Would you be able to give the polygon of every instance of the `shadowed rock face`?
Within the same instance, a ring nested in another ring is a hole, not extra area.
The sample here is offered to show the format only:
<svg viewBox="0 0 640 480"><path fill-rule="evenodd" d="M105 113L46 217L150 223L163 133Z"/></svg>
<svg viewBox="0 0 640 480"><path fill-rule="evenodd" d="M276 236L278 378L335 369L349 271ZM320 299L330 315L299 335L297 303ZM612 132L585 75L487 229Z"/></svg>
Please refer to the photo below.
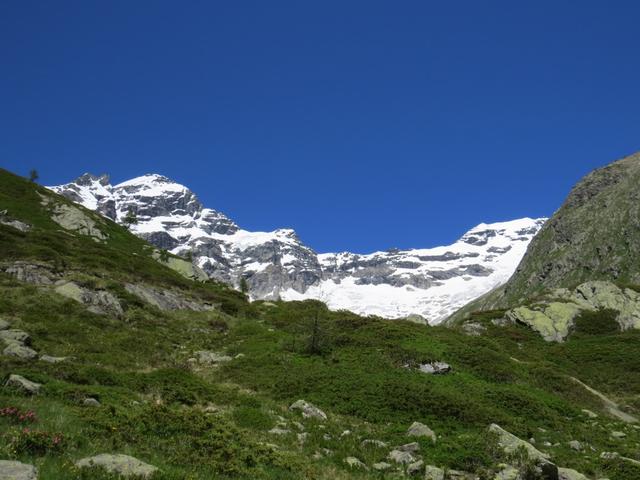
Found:
<svg viewBox="0 0 640 480"><path fill-rule="evenodd" d="M138 222L130 227L131 231L158 247L179 255L191 252L194 263L210 277L238 287L241 278L246 279L251 297L255 299L288 299L316 298L325 301L332 309L344 308L365 314L375 314L395 318L417 313L433 323L454 309L506 280L522 254L527 243L539 229L544 220L517 221L519 226L504 224L483 224L469 232L449 248L400 250L395 249L369 254L340 253L319 255L312 249L302 243L293 230L281 229L270 232L250 232L242 229L222 213L204 207L192 191L160 175L147 175L112 186L107 176L85 174L73 182L50 189L121 223L129 211L135 212ZM447 288L451 282L458 283L454 289ZM399 300L395 292L405 295ZM346 293L337 295L336 288Z"/></svg>

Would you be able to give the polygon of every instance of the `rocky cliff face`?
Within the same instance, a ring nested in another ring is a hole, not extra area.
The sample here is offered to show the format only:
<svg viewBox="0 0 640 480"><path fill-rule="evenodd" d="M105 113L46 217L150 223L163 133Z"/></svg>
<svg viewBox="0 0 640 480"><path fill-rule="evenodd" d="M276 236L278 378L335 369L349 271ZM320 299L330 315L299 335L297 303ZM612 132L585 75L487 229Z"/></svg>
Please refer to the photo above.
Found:
<svg viewBox="0 0 640 480"><path fill-rule="evenodd" d="M252 232L242 229L222 213L205 207L189 189L160 175L146 175L112 186L108 177L85 174L69 184L49 188L117 222L122 222L129 211L136 214L138 223L131 226L132 231L160 248L179 254L191 252L194 263L211 277L235 285L243 278L248 282L250 295L256 299L298 299L313 298L323 300L333 309L347 309L363 314L374 314L394 318L416 314L436 324L458 308L507 280L524 253L528 244L544 223L544 219L523 219L510 222L478 225L452 245L427 249L391 250L364 255L345 252L318 254L302 243L293 230L281 229L271 232Z"/></svg>

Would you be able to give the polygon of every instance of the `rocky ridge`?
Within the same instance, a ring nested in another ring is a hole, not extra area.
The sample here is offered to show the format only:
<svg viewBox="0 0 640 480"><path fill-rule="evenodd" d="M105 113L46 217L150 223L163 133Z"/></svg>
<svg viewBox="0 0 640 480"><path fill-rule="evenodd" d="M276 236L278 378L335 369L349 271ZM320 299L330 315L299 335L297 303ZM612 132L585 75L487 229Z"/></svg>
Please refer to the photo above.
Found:
<svg viewBox="0 0 640 480"><path fill-rule="evenodd" d="M312 298L324 301L331 309L347 309L362 314L373 314L391 318L413 316L419 322L437 323L461 306L506 281L525 251L528 244L544 223L544 219L522 219L509 222L477 225L452 245L427 249L389 250L364 255L346 252L319 254L302 243L292 229L279 229L272 232L253 232L241 229L237 224L220 212L204 207L192 191L166 177L154 174L142 176L113 186L106 175L100 176L85 174L71 183L49 188L60 194L119 223L123 223L130 211L137 217L137 223L130 225L131 231L158 247L178 255L191 255L195 265L212 278L237 286L244 277L252 299L272 299L297 300Z"/></svg>

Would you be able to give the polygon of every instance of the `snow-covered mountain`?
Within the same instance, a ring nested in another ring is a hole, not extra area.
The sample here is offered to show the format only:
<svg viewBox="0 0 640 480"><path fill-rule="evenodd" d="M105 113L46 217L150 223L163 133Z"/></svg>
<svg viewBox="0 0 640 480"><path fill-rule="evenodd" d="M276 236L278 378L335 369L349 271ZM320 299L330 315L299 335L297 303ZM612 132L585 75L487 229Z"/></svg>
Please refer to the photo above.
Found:
<svg viewBox="0 0 640 480"><path fill-rule="evenodd" d="M452 245L427 249L389 250L364 255L345 252L318 254L302 243L292 229L279 229L272 232L253 232L242 229L222 213L205 207L188 188L160 175L150 174L112 186L108 177L85 174L71 183L49 188L120 223L130 210L136 214L138 223L131 226L132 231L157 246L177 254L192 252L193 261L213 278L236 285L245 277L252 298L294 300L312 298L325 301L331 309L346 309L363 314L373 314L391 318L405 317L414 314L420 315L432 323L437 323L460 307L507 280L515 270L533 236L538 232L545 220L525 218L508 222L477 225Z"/></svg>

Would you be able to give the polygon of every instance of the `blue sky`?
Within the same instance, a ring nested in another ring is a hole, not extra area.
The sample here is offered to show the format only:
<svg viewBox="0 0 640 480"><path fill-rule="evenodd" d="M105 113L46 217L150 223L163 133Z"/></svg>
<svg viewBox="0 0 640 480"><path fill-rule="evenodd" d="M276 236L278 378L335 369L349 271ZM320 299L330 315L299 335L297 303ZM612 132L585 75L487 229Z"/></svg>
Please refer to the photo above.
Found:
<svg viewBox="0 0 640 480"><path fill-rule="evenodd" d="M163 173L191 187L207 206L221 210L249 230L294 227L303 240L318 251L348 250L362 252L393 247L418 247L449 243L476 223L552 214L578 179L593 168L640 149L640 41L637 34L640 3L629 1L450 1L237 1L49 1L7 0L0 3L0 165L21 174L36 167L44 184L64 183L86 171L110 173L114 182L149 172Z"/></svg>

